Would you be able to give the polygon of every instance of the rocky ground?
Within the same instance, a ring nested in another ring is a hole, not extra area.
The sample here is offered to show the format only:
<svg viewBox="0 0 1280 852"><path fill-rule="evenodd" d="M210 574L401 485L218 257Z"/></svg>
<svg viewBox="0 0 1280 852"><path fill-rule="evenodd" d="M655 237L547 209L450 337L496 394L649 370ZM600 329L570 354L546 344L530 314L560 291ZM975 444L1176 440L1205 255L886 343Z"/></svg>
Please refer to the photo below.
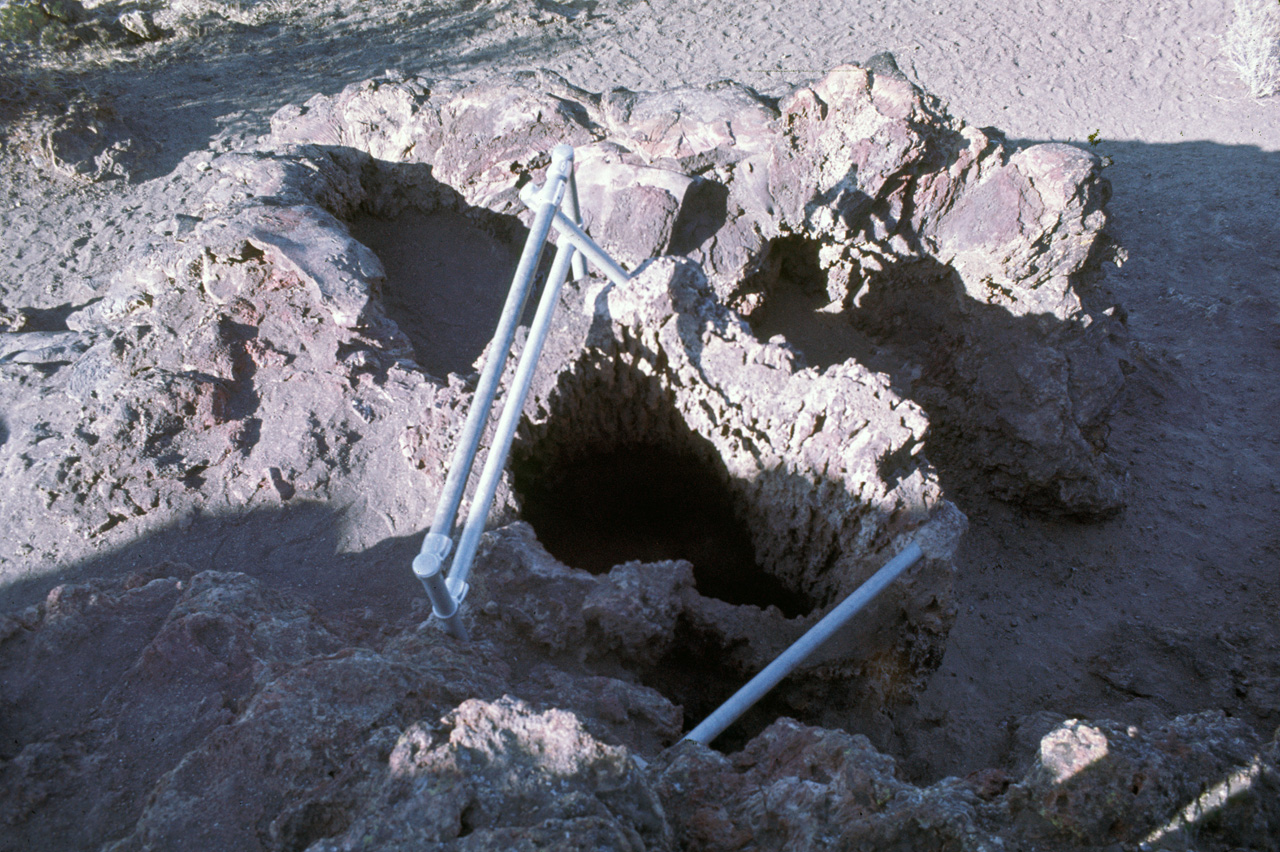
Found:
<svg viewBox="0 0 1280 852"><path fill-rule="evenodd" d="M621 848L1272 849L1280 836L1277 480L1280 340L1280 127L1275 100L1250 101L1219 55L1226 7L984 10L974 6L666 3L292 4L11 3L0 8L0 207L0 457L6 536L0 544L0 806L7 824L0 848ZM590 278L568 286L483 547L467 611L477 642L457 643L426 624L423 594L408 569L441 483L528 216L515 196L561 140L575 144L588 228L629 268L664 253L624 290ZM909 539L928 557L849 634L709 749L675 740Z"/></svg>

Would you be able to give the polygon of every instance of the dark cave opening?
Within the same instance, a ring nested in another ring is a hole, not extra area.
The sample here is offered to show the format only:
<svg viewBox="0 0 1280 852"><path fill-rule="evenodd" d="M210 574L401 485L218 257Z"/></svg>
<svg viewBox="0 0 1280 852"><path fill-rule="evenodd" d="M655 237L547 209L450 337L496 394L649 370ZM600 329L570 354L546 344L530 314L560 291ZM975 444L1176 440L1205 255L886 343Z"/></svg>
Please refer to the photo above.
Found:
<svg viewBox="0 0 1280 852"><path fill-rule="evenodd" d="M430 373L441 378L449 373L467 374L492 338L528 233L515 217L502 216L478 208L425 210L409 205L391 219L362 212L346 221L353 237L374 251L387 273L380 299L386 313L411 340L417 362ZM529 297L525 319L529 320L537 297L537 290ZM542 273L549 267L551 251L543 251Z"/></svg>
<svg viewBox="0 0 1280 852"><path fill-rule="evenodd" d="M761 341L780 335L803 356L805 363L820 370L852 359L874 371L887 374L906 396L923 373L938 373L964 333L967 319L957 294L960 288L954 270L929 258L905 259L841 280L845 272L824 268L820 259L822 242L793 235L772 241L760 269L748 286L761 294L758 307L748 316L753 332Z"/></svg>
<svg viewBox="0 0 1280 852"><path fill-rule="evenodd" d="M698 592L736 605L776 606L789 617L806 614L813 606L805 596L791 590L758 565L747 524L735 512L732 496L713 466L694 452L673 450L658 444L640 443L594 450L559 465L553 470L538 471L530 464L513 467L513 484L522 501L522 513L549 552L565 564L601 575L622 562L683 559L692 563Z"/></svg>
<svg viewBox="0 0 1280 852"><path fill-rule="evenodd" d="M752 285L763 290L764 298L749 319L753 332L762 342L779 334L803 356L805 364L820 370L853 359L866 364L878 354L875 342L851 324L842 310L832 312L826 283L827 275L819 261L820 242L797 237L786 237L774 241L769 248L766 260Z"/></svg>
<svg viewBox="0 0 1280 852"><path fill-rule="evenodd" d="M530 523L542 545L563 564L600 574L625 561L689 560L699 595L737 606L776 610L769 612L733 612L708 600L678 619L670 646L659 661L642 663L633 674L683 709L684 730L690 730L746 683L762 665L731 625L749 624L758 629L784 629L783 620L809 615L818 603L802 585L808 577L796 567L813 563L812 547L826 553L828 538L806 526L793 532L774 514L786 511L772 503L791 494L783 480L736 480L716 444L689 425L661 374L640 368L632 350L588 350L572 367L562 368L552 393L525 412L537 412L525 420L511 456L511 484L523 518ZM813 721L815 709L805 697L822 686L802 671L789 678L716 739L715 748L732 753L782 715Z"/></svg>

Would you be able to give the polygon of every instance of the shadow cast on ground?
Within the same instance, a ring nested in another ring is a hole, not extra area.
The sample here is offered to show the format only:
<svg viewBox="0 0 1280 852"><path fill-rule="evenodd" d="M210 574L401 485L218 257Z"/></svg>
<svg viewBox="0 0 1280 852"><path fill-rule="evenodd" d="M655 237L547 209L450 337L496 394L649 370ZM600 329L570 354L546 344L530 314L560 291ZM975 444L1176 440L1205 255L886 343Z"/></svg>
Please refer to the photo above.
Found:
<svg viewBox="0 0 1280 852"><path fill-rule="evenodd" d="M260 509L240 514L209 515L197 510L183 518L104 553L52 570L31 572L25 577L0 584L0 610L14 610L41 601L54 586L96 578L120 578L165 562L185 563L197 572L208 570L244 573L302 600L335 611L373 610L388 621L406 617L422 590L409 566L419 547L418 535L387 539L360 553L340 553L340 531L346 520L343 509L299 500L273 510Z"/></svg>

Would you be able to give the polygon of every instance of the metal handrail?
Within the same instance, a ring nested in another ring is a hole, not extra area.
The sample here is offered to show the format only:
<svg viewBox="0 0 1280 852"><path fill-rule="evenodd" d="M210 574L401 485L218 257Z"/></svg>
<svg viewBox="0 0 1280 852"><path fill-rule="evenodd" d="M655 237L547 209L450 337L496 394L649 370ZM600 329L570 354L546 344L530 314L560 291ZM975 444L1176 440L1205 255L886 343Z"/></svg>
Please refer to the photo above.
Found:
<svg viewBox="0 0 1280 852"><path fill-rule="evenodd" d="M459 602L466 596L468 578L476 549L485 526L489 509L500 481L542 348L550 329L550 322L562 287L568 275L572 259L577 253L567 241L559 248L524 349L503 408L468 517L448 577L449 590Z"/></svg>
<svg viewBox="0 0 1280 852"><path fill-rule="evenodd" d="M425 537L419 554L413 561L413 570L423 584L432 603L435 616L441 620L452 635L466 640L466 631L458 618L458 600L449 591L441 574L442 563L448 552L456 517L507 358L509 354L517 325L530 293L553 220L572 174L573 150L568 144L554 148L546 184L536 201L535 216L483 368L463 431L455 450L430 530Z"/></svg>
<svg viewBox="0 0 1280 852"><path fill-rule="evenodd" d="M915 564L924 554L918 544L911 542L895 557L872 576L683 738L706 745L712 741L848 622L905 570Z"/></svg>
<svg viewBox="0 0 1280 852"><path fill-rule="evenodd" d="M615 283L626 283L631 277L581 229L572 148L563 144L554 148L545 186L526 185L519 197L534 210L535 216L465 422L432 522L412 567L431 600L433 612L453 637L469 638L460 618L460 606L469 588L467 582L478 543L507 458L560 292L572 266L575 277L585 276L588 259ZM456 518L511 348L519 318L524 311L551 227L555 226L563 235L525 347L499 421L447 578L442 568L452 549ZM559 210L562 203L569 213Z"/></svg>
<svg viewBox="0 0 1280 852"><path fill-rule="evenodd" d="M588 260L616 284L624 286L632 277L608 255L584 230L561 211L557 210L553 219L554 226L563 238L568 240ZM534 184L528 184L520 191L520 198L525 204L532 207L539 196L539 190Z"/></svg>

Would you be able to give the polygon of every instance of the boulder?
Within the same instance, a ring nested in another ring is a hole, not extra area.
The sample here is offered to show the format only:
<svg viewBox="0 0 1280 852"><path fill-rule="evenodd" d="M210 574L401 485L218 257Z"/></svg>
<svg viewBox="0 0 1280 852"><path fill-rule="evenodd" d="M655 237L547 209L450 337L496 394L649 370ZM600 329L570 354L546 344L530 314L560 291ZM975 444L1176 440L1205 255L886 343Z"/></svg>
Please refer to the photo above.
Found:
<svg viewBox="0 0 1280 852"><path fill-rule="evenodd" d="M1248 726L1217 711L1182 716L1149 731L1104 720L1066 719L1041 739L1036 759L1022 781L1012 786L1002 804L1009 820L1006 836L1017 834L1022 842L1048 849L1104 848L1114 844L1137 845L1153 849L1220 848L1265 848L1280 831L1280 779L1275 742L1263 745Z"/></svg>
<svg viewBox="0 0 1280 852"><path fill-rule="evenodd" d="M1130 848L1158 850L1268 848L1278 827L1276 743L1260 744L1246 727L1217 713L1186 715L1150 731L1103 721L1065 720L1041 739L1037 758L1022 780L1012 785L1000 770L986 770L920 787L898 780L893 760L875 751L864 737L779 720L738 753L724 756L692 742L666 751L650 769L671 825L687 849L709 850L814 848L822 845L873 850L1096 850Z"/></svg>
<svg viewBox="0 0 1280 852"><path fill-rule="evenodd" d="M384 781L346 833L309 847L314 852L341 852L376 847L382 849L538 849L543 848L641 850L672 848L671 837L659 800L626 749L599 742L587 733L573 714L555 710L539 713L520 700L505 697L495 702L468 700L435 724L420 724L405 730L391 753Z"/></svg>

